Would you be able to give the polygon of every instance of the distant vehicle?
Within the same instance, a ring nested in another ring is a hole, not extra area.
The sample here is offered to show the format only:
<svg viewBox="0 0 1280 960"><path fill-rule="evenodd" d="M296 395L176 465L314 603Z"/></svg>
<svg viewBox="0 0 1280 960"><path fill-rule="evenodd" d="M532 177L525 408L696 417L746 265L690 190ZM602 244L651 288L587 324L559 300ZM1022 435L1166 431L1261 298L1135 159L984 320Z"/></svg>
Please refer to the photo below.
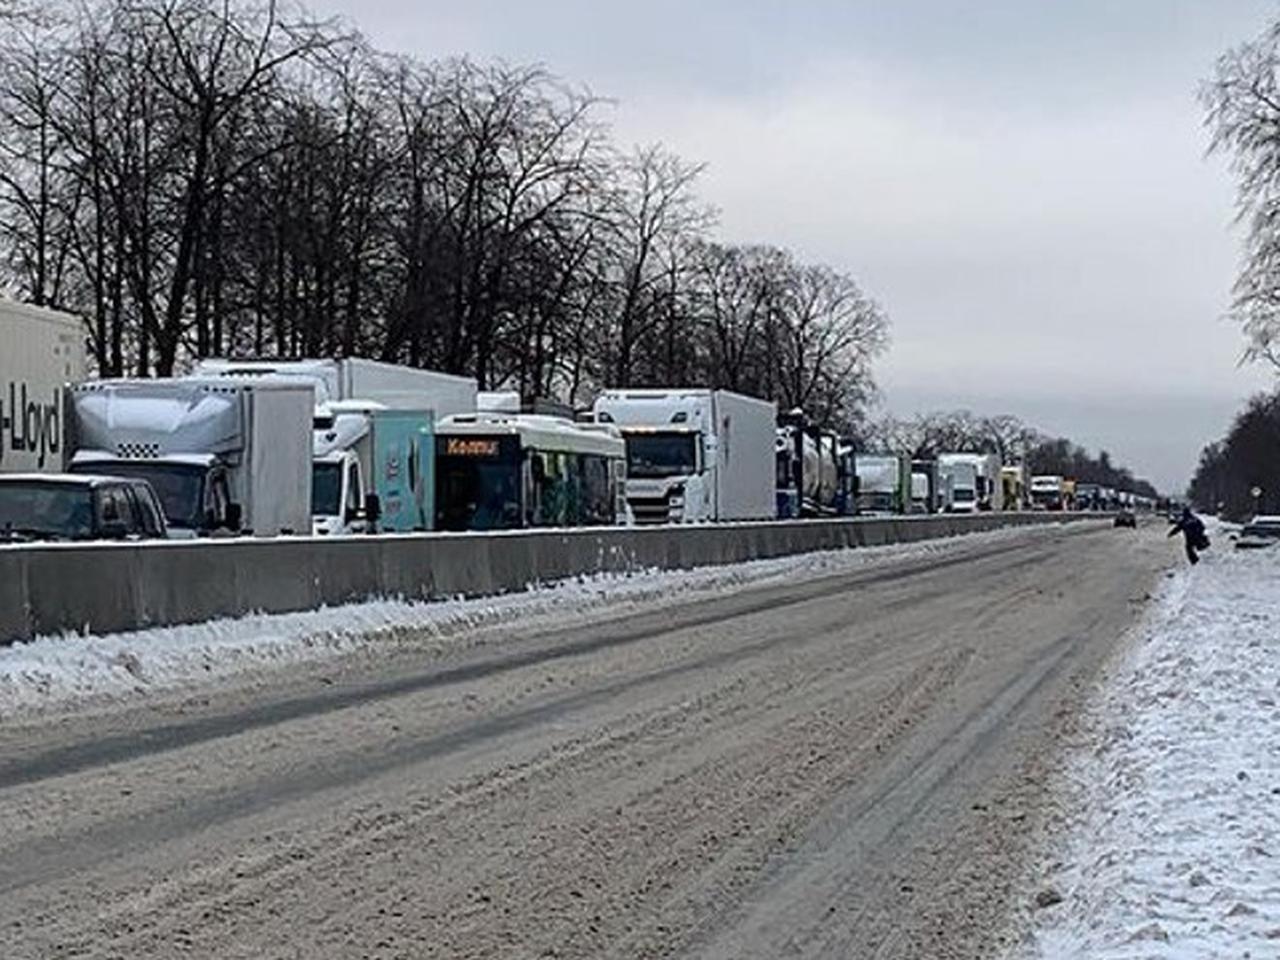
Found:
<svg viewBox="0 0 1280 960"><path fill-rule="evenodd" d="M842 511L842 501L847 503L847 495L842 498L842 484L846 478L841 460L841 446L835 434L804 431L801 439L803 458L798 464L797 427L789 425L777 428L775 444L777 476L775 483L779 518L810 517L836 514ZM801 473L804 489L802 494L796 491L796 473Z"/></svg>
<svg viewBox="0 0 1280 960"><path fill-rule="evenodd" d="M1000 472L1000 489L1001 509L1008 511L1018 511L1023 509L1028 499L1027 480L1027 471L1025 465L1003 465Z"/></svg>
<svg viewBox="0 0 1280 960"><path fill-rule="evenodd" d="M435 529L453 531L513 529L528 527L613 525L625 517L626 508L623 495L627 447L616 428L543 416L480 413L450 416L435 426L436 464Z"/></svg>
<svg viewBox="0 0 1280 960"><path fill-rule="evenodd" d="M857 508L859 515L893 515L908 512L912 499L912 482L911 461L906 457L890 454L859 454L854 458L858 482Z"/></svg>
<svg viewBox="0 0 1280 960"><path fill-rule="evenodd" d="M636 524L775 519L778 506L776 494L777 457L776 408L774 403L718 389L639 389L606 391L596 401L592 410L597 423L616 425L627 445L626 499Z"/></svg>
<svg viewBox="0 0 1280 960"><path fill-rule="evenodd" d="M84 475L128 476L147 480L159 495L172 536L205 536L223 532L244 532L264 536L311 532L311 475L313 399L311 388L296 382L266 378L257 380L220 379L112 380L83 383L70 389L73 456L69 472Z"/></svg>
<svg viewBox="0 0 1280 960"><path fill-rule="evenodd" d="M998 455L962 452L938 454L939 471L951 480L952 496L951 512L971 512L999 510L1003 508L1001 500L1002 484L1000 459Z"/></svg>
<svg viewBox="0 0 1280 960"><path fill-rule="evenodd" d="M950 504L950 491L936 461L932 460L913 460L910 465L911 473L911 501L910 512L918 514L932 514L946 511Z"/></svg>
<svg viewBox="0 0 1280 960"><path fill-rule="evenodd" d="M166 538L167 530L162 507L152 488L144 481L129 478L59 474L0 474L0 543L44 541L135 540Z"/></svg>
<svg viewBox="0 0 1280 960"><path fill-rule="evenodd" d="M1049 511L1061 511L1067 509L1068 502L1067 485L1066 479L1060 475L1038 475L1031 478L1031 496L1033 509Z"/></svg>
<svg viewBox="0 0 1280 960"><path fill-rule="evenodd" d="M84 325L79 317L0 298L0 472L56 472L63 469L65 454L66 414L64 387L87 377L87 356Z"/></svg>
<svg viewBox="0 0 1280 960"><path fill-rule="evenodd" d="M1117 528L1136 528L1137 524L1135 514L1131 509L1122 509L1115 513L1113 520L1113 526Z"/></svg>
<svg viewBox="0 0 1280 960"><path fill-rule="evenodd" d="M1235 538L1235 549L1256 549L1273 547L1280 542L1280 516L1263 516L1255 516L1251 521L1242 527L1239 533Z"/></svg>

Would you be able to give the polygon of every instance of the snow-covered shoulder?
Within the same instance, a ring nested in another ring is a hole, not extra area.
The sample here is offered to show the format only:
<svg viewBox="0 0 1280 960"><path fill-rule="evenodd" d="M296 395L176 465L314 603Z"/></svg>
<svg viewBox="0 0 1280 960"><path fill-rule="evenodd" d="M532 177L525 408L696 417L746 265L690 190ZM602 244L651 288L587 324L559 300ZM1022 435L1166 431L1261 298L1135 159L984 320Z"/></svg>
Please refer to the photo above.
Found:
<svg viewBox="0 0 1280 960"><path fill-rule="evenodd" d="M1040 878L1062 901L1035 912L1027 939L1011 954L1018 958L1092 958L1280 957L1280 550L1234 551L1221 529L1198 567L1182 569L1167 580L1149 618L1091 706L1086 739L1069 762L1059 792L1067 826L1051 846Z"/></svg>

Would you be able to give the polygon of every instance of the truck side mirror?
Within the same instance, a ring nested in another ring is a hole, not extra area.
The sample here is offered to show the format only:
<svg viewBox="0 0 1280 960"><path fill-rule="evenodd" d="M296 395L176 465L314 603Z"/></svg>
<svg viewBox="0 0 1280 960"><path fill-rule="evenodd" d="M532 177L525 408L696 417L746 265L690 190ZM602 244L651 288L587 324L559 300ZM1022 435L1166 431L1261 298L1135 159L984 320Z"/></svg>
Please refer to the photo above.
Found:
<svg viewBox="0 0 1280 960"><path fill-rule="evenodd" d="M226 508L225 527L232 532L240 532L242 528L243 518L243 510L241 505L237 503L229 503Z"/></svg>
<svg viewBox="0 0 1280 960"><path fill-rule="evenodd" d="M365 495L364 514L366 520L371 526L377 524L381 518L381 507L379 494L374 493L369 493Z"/></svg>

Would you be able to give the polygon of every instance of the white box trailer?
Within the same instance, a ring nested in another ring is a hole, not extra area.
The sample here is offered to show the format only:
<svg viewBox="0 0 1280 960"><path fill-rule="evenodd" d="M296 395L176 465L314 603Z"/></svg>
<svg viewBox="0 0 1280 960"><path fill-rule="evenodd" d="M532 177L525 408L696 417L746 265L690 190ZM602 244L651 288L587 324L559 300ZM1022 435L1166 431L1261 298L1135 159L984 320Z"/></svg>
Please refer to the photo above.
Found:
<svg viewBox="0 0 1280 960"><path fill-rule="evenodd" d="M376 412L383 412L383 436L404 426L403 419L391 413L414 414L419 418L419 437L411 443L423 475L433 475L434 445L431 441L431 425L451 416L471 414L477 410L478 384L474 379L360 358L339 359L267 360L203 360L196 366L195 375L238 378L267 376L301 381L312 385L316 394L312 531L318 535L343 535L378 530L430 529L435 514L429 503L433 484L416 481L413 509L401 511L403 500L382 502L387 487L372 470Z"/></svg>
<svg viewBox="0 0 1280 960"><path fill-rule="evenodd" d="M199 361L192 374L198 377L244 377L267 376L305 380L315 386L317 408L335 401L361 401L376 402L385 408L432 412L436 421L457 414L475 412L478 384L474 379L361 358L340 359L264 360L240 360L212 359Z"/></svg>
<svg viewBox="0 0 1280 960"><path fill-rule="evenodd" d="M137 477L148 480L159 495L172 531L179 536L209 535L223 529L264 536L310 533L313 395L309 385L286 380L186 379L110 380L86 383L70 388L72 471Z"/></svg>
<svg viewBox="0 0 1280 960"><path fill-rule="evenodd" d="M617 425L627 443L627 501L635 521L641 524L772 519L776 514L776 404L723 390L699 389L636 389L607 391L598 398L592 410L597 422Z"/></svg>
<svg viewBox="0 0 1280 960"><path fill-rule="evenodd" d="M66 420L64 387L87 378L88 359L84 327L80 318L65 313L0 299L0 472L58 472L64 468Z"/></svg>

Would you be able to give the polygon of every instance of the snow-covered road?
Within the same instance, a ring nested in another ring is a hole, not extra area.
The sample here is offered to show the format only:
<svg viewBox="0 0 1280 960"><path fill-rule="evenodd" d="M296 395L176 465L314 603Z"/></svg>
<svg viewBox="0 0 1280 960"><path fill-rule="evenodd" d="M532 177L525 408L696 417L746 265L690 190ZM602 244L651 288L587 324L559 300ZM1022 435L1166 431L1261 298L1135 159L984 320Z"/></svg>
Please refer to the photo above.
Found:
<svg viewBox="0 0 1280 960"><path fill-rule="evenodd" d="M1222 530L1200 566L1180 569L1166 580L1149 615L1117 662L1081 724L1058 794L1060 816L1047 845L1049 854L1033 881L1044 902L1063 901L1034 911L1026 941L1013 953L1017 958L1124 960L1131 958L1280 957L1280 549L1234 552Z"/></svg>
<svg viewBox="0 0 1280 960"><path fill-rule="evenodd" d="M640 610L684 599L725 595L753 586L800 582L888 564L941 556L1003 544L1045 542L1061 535L1059 525L1043 527L1015 528L919 543L805 554L715 567L588 577L530 587L528 591L501 596L425 603L390 599L294 614L263 615L103 636L68 635L42 638L0 650L0 720L139 702L170 694L197 694L220 685L269 683L280 672L366 653L384 653L404 639L416 647L456 648L477 642L476 630L515 623L530 630L580 624L591 618Z"/></svg>

